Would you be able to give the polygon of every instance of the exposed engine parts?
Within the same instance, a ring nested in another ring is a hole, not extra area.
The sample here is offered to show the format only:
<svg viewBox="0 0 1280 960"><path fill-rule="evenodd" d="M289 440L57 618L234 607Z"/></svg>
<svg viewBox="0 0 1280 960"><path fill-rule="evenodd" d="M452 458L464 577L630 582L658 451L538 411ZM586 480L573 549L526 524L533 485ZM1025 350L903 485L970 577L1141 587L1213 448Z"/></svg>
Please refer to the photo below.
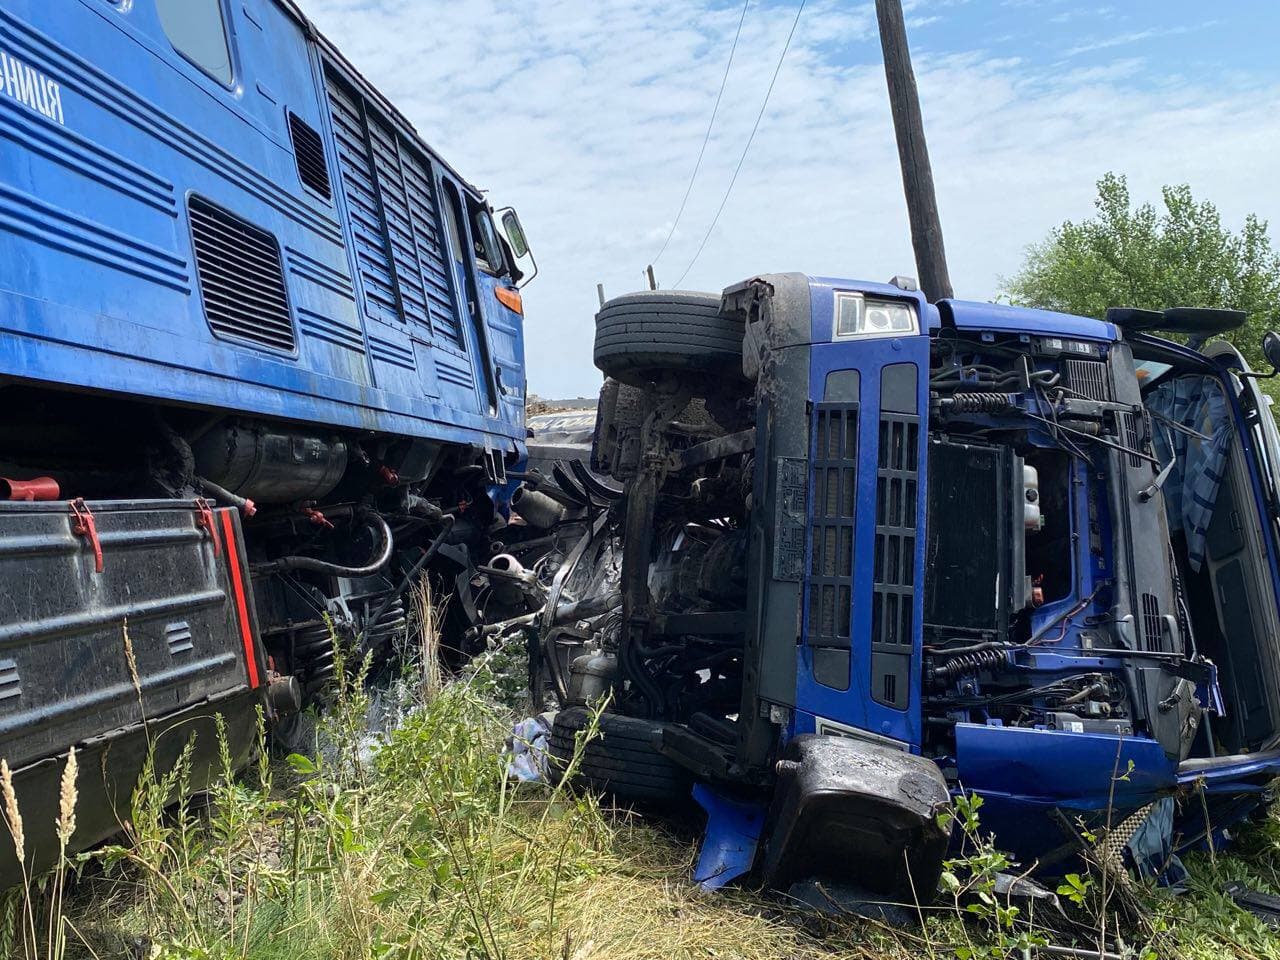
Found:
<svg viewBox="0 0 1280 960"><path fill-rule="evenodd" d="M936 341L930 387L934 419L931 431L929 577L926 583L926 712L937 722L930 728L944 751L949 723L962 722L1037 726L1049 729L1133 730L1143 723L1171 757L1186 757L1201 709L1190 686L1166 669L1171 652L1194 649L1184 618L1177 617L1180 588L1177 568L1160 552L1169 539L1164 508L1151 501L1172 468L1154 458L1152 418L1141 402L1127 350L1024 337L1008 344L991 337L970 342L958 337ZM1132 570L1142 570L1142 587L1130 580ZM963 510L965 524L947 522Z"/></svg>
<svg viewBox="0 0 1280 960"><path fill-rule="evenodd" d="M935 689L942 688L965 676L975 677L982 672L992 673L1008 667L1008 647L994 644L984 649L971 648L969 652L954 652L946 656L938 655L927 662L927 676L930 686Z"/></svg>
<svg viewBox="0 0 1280 960"><path fill-rule="evenodd" d="M940 400L939 407L944 413L956 414L977 413L1004 413L1013 412L1018 409L1016 395L1003 393L958 393Z"/></svg>

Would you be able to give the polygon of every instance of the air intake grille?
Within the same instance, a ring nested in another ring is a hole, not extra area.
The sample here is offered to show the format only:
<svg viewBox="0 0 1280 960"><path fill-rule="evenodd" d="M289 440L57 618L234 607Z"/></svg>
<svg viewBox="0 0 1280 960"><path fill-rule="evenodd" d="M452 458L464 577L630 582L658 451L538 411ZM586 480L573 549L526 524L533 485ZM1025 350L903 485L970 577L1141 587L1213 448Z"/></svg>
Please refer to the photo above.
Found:
<svg viewBox="0 0 1280 960"><path fill-rule="evenodd" d="M1066 385L1071 391L1080 396L1092 400L1106 402L1112 399L1106 363L1095 360L1067 359L1065 362Z"/></svg>
<svg viewBox="0 0 1280 960"><path fill-rule="evenodd" d="M813 464L813 515L811 527L811 560L809 587L809 612L807 642L812 646L843 649L850 648L852 597L852 576L858 416L857 404L824 403L817 406L814 423L815 453Z"/></svg>
<svg viewBox="0 0 1280 960"><path fill-rule="evenodd" d="M912 654L914 633L913 614L914 609L919 457L919 418L913 415L885 413L880 417L871 635L872 659L872 695L880 703L899 709L906 707L908 688L897 679Z"/></svg>
<svg viewBox="0 0 1280 960"><path fill-rule="evenodd" d="M278 245L274 236L197 197L191 197L189 206L198 276L208 321L213 333L292 353L295 342Z"/></svg>
<svg viewBox="0 0 1280 960"><path fill-rule="evenodd" d="M299 174L302 181L306 186L327 200L331 198L331 186L323 142L319 133L304 121L291 112L288 117L290 132Z"/></svg>
<svg viewBox="0 0 1280 960"><path fill-rule="evenodd" d="M1140 449L1141 440L1135 415L1125 412L1119 414L1124 436L1124 444L1127 449L1135 451ZM1129 465L1136 468L1142 466L1144 462L1142 458L1135 453L1129 453L1128 458Z"/></svg>
<svg viewBox="0 0 1280 960"><path fill-rule="evenodd" d="M1142 593L1142 620L1147 650L1162 650L1163 631L1158 598L1150 593Z"/></svg>

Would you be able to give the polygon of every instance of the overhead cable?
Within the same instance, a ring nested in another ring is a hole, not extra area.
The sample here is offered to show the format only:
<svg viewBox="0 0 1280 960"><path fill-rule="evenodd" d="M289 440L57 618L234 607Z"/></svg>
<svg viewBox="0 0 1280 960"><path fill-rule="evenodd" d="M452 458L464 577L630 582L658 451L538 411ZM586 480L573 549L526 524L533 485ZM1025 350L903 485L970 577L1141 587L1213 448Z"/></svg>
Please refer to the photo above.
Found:
<svg viewBox="0 0 1280 960"><path fill-rule="evenodd" d="M788 52L807 1L801 0L790 30L754 124L724 195L715 215L693 257L675 284L676 289L680 286L701 255L728 201L748 154L760 125L779 74Z"/></svg>
<svg viewBox="0 0 1280 960"><path fill-rule="evenodd" d="M728 79L750 0L744 0L743 6L720 87L716 97L711 116L697 160L678 211L660 251L650 263L656 264L664 254L675 232L685 210L701 166L715 122Z"/></svg>

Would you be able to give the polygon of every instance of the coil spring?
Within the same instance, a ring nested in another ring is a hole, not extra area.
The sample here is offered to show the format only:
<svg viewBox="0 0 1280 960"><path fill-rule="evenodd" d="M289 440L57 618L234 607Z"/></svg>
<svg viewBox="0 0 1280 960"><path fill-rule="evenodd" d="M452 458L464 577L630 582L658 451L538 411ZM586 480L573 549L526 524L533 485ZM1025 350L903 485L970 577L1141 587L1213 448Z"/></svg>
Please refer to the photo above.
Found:
<svg viewBox="0 0 1280 960"><path fill-rule="evenodd" d="M403 596L398 596L381 615L377 623L366 623L364 641L366 650L373 649L375 654L385 652L384 648L389 649L392 643L404 633L408 625L408 619ZM380 595L368 601L371 613L383 600L384 595Z"/></svg>
<svg viewBox="0 0 1280 960"><path fill-rule="evenodd" d="M950 400L950 411L954 413L993 413L1010 412L1016 410L1015 395L1006 393L956 393Z"/></svg>
<svg viewBox="0 0 1280 960"><path fill-rule="evenodd" d="M990 649L958 655L942 663L934 665L931 672L932 679L939 684L945 684L965 676L975 674L983 670L996 670L1006 665L1005 649Z"/></svg>
<svg viewBox="0 0 1280 960"><path fill-rule="evenodd" d="M308 690L317 689L324 686L334 673L334 662L333 639L327 624L321 623L300 628L294 635L292 649L294 661L293 669Z"/></svg>

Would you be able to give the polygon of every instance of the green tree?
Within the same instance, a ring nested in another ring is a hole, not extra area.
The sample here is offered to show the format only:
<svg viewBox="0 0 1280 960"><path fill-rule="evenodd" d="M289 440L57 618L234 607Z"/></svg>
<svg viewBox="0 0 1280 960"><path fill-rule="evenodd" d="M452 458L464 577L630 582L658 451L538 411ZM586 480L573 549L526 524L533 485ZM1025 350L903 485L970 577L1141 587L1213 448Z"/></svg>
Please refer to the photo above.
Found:
<svg viewBox="0 0 1280 960"><path fill-rule="evenodd" d="M1110 305L1160 309L1176 306L1211 307L1244 310L1249 322L1229 336L1253 364L1261 363L1259 343L1264 330L1280 327L1280 257L1273 253L1266 222L1251 214L1238 234L1223 227L1217 207L1207 200L1196 201L1188 185L1164 186L1162 211L1149 203L1133 207L1126 178L1109 173L1097 182L1096 216L1079 222L1067 221L1052 230L1044 241L1030 247L1020 272L1003 280L1003 292L1013 303L1101 318Z"/></svg>

